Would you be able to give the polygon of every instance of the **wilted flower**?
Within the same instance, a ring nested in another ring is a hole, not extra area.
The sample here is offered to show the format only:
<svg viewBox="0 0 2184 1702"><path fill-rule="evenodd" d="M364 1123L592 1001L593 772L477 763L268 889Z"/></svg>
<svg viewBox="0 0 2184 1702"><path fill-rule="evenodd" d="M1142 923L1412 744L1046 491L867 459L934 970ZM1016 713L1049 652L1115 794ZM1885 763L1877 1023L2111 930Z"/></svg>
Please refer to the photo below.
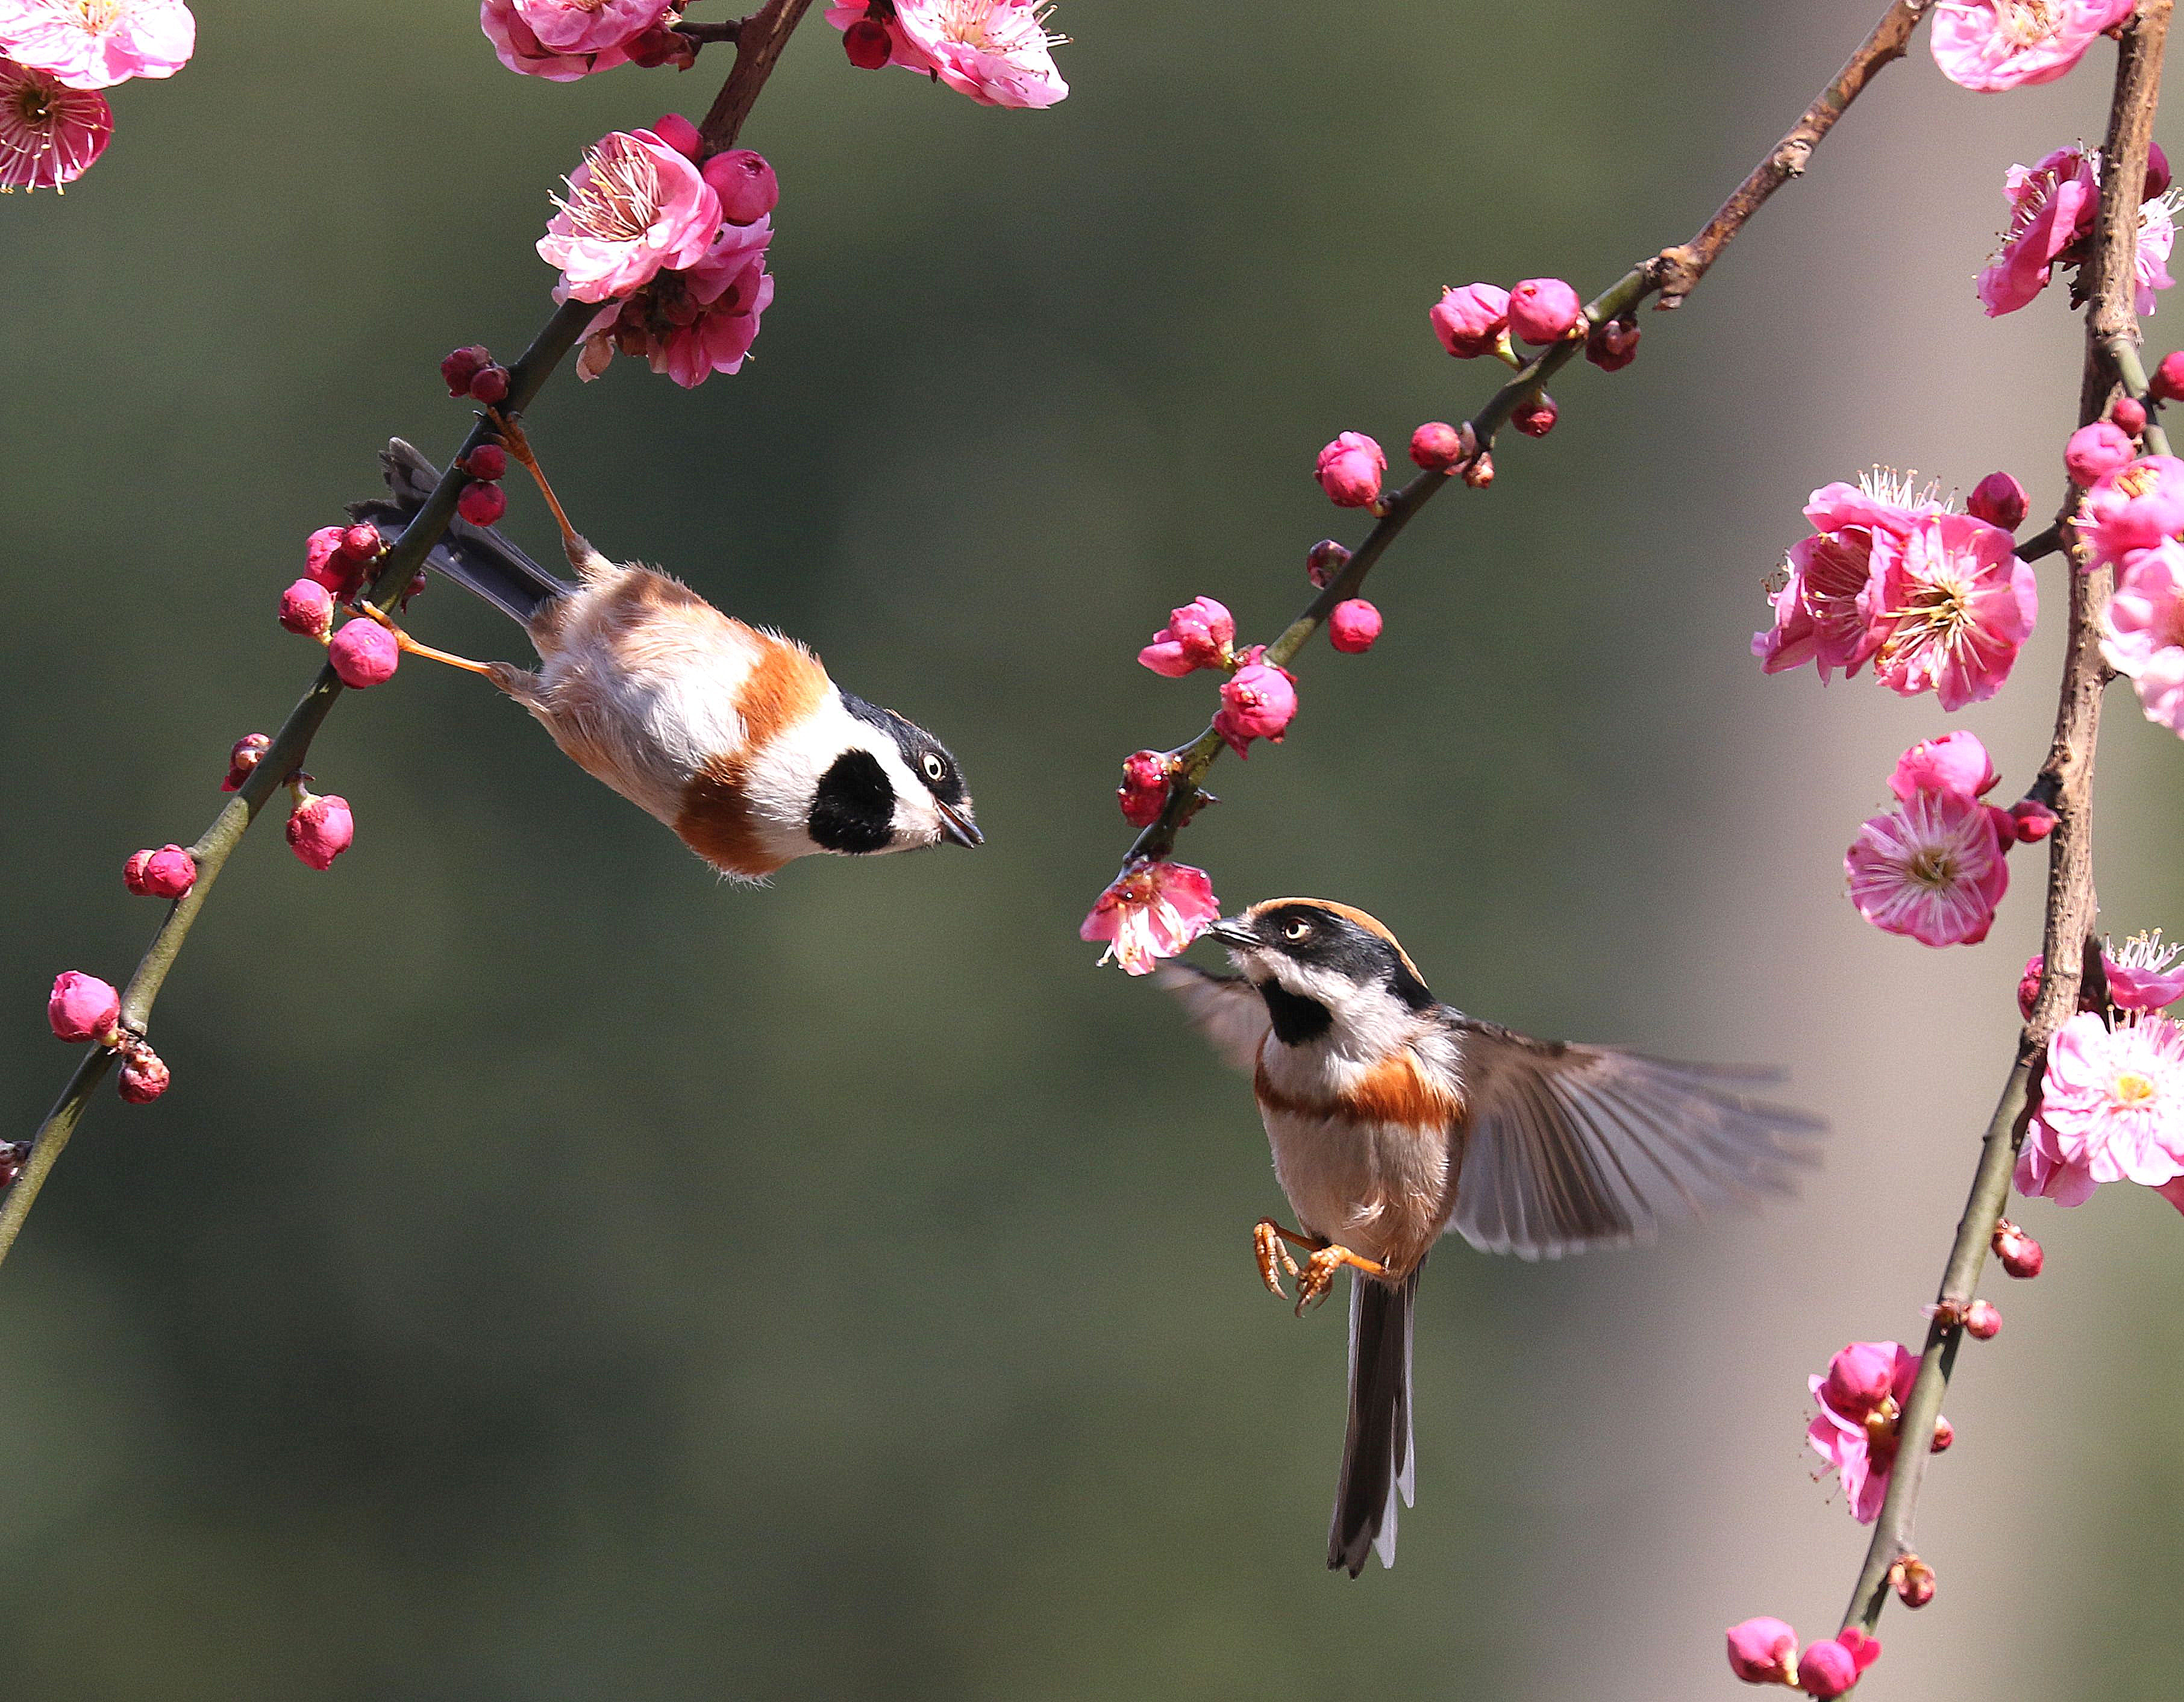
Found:
<svg viewBox="0 0 2184 1702"><path fill-rule="evenodd" d="M1082 940L1109 943L1100 962L1113 960L1132 976L1150 973L1160 959L1176 955L1219 917L1219 907L1206 872L1195 867L1157 860L1137 864L1123 872L1103 893L1079 929Z"/></svg>

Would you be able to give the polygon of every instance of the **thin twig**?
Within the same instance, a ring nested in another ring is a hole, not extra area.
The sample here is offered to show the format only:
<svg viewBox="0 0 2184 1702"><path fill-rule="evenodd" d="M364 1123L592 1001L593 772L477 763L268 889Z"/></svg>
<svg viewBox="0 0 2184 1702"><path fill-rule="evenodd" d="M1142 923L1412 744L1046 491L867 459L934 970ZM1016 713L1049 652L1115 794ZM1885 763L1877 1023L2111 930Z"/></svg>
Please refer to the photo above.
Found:
<svg viewBox="0 0 2184 1702"><path fill-rule="evenodd" d="M143 1034L155 999L226 862L274 793L300 770L312 741L343 689L330 666L323 666L244 783L191 850L198 871L190 892L173 905L135 971L123 995L120 1026L131 1034ZM81 1062L36 1133L19 1176L0 1198L0 1260L4 1260L42 1186L116 1055L111 1048L97 1048ZM731 146L809 0L772 0L738 27L736 62L707 121L722 125L716 148ZM387 608L404 592L453 519L466 478L455 468L492 434L482 418L465 438L436 488L398 539L385 551L368 599ZM510 372L510 387L502 409L512 415L526 409L582 336L598 304L573 301L560 305Z"/></svg>
<svg viewBox="0 0 2184 1702"><path fill-rule="evenodd" d="M2091 844L2091 788L2105 673L2098 650L2099 617L2111 590L2112 569L2076 571L2072 565L2065 660L2052 747L2033 791L2055 809L2043 932L2044 973L2037 998L2023 1026L2002 1099L1986 1132L1968 1200L1948 1258L1916 1377L1899 1421L1900 1447L1869 1550L1843 1621L1872 1632L1886 1604L1890 1568L1909 1552L1927 1449L1918 1439L1930 1437L1964 1331L1949 1308L1969 1302L2007 1199L2016 1154L2036 1097L2048 1039L2077 1007L2087 964L2098 965ZM2172 0L2146 0L2123 34L2103 155L2099 214L2092 251L2080 418L2081 424L2102 418L2119 386L2134 395L2145 392L2133 298L2139 211ZM2074 512L2080 493L2073 489L2063 512Z"/></svg>
<svg viewBox="0 0 2184 1702"><path fill-rule="evenodd" d="M1834 80L1814 100L1769 155L1693 238L1643 261L1586 307L1587 323L1598 325L1634 312L1650 295L1661 293L1663 309L1677 305L1773 192L1802 171L1812 151L1881 67L1903 55L1906 37L1933 0L1897 0ZM1357 595L1367 575L1410 520L1444 487L1457 481L1452 475L1424 471L1384 500L1381 516L1342 570L1266 649L1265 660L1283 667L1290 663L1337 603ZM1189 744L1178 749L1163 814L1139 834L1124 859L1124 867L1170 854L1178 833L1206 797L1201 784L1225 746L1211 725ZM1571 339L1552 347L1524 364L1467 424L1484 453L1514 410L1580 350L1583 342Z"/></svg>

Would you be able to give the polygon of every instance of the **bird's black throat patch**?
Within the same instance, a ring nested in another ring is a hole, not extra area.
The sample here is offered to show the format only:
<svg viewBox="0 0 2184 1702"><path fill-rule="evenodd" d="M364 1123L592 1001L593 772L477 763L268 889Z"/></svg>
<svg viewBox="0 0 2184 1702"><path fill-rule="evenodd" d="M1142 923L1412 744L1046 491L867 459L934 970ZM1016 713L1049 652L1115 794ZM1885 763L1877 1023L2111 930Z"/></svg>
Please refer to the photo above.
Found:
<svg viewBox="0 0 2184 1702"><path fill-rule="evenodd" d="M876 853L886 849L893 839L894 787L877 757L866 750L851 749L838 758L822 777L815 794L806 829L811 839L827 851L852 854Z"/></svg>
<svg viewBox="0 0 2184 1702"><path fill-rule="evenodd" d="M1326 1035L1332 1025L1331 1011L1318 1000L1290 992L1271 978L1259 984L1258 989L1268 1008L1274 1036L1282 1044L1293 1045L1306 1043Z"/></svg>

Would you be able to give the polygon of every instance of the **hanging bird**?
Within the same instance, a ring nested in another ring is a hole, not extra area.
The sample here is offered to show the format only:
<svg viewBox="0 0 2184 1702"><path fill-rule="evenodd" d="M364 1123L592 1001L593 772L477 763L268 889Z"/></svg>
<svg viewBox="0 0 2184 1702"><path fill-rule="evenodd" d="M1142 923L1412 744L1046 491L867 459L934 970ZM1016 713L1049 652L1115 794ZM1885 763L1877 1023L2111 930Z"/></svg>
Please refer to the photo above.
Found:
<svg viewBox="0 0 2184 1702"><path fill-rule="evenodd" d="M937 739L904 717L836 687L818 659L800 643L726 615L684 583L646 566L611 563L571 528L520 428L496 418L510 454L530 470L555 515L576 583L546 570L497 531L455 519L426 563L522 624L541 661L535 673L505 663L477 663L421 645L394 629L404 649L483 675L531 712L577 765L672 828L688 847L728 876L758 882L797 858L819 853L873 855L947 843L972 848L983 843L957 761ZM391 537L420 509L441 476L413 447L396 438L380 456L393 498L353 504L350 513Z"/></svg>
<svg viewBox="0 0 2184 1702"><path fill-rule="evenodd" d="M1672 1063L1615 1048L1536 1040L1439 1004L1390 931L1363 911L1312 898L1268 900L1207 930L1228 948L1238 975L1221 976L1172 963L1160 975L1229 1060L1251 1071L1279 1182L1300 1222L1296 1230L1262 1219L1253 1234L1262 1279L1284 1299L1283 1276L1296 1281L1298 1315L1323 1299L1339 1271L1351 1271L1348 1424L1329 1539L1329 1566L1358 1575L1370 1550L1392 1566L1399 1506L1414 1499L1411 1364L1414 1293L1432 1244L1451 1228L1479 1249L1538 1258L1641 1240L1666 1215L1786 1189L1816 1121L1747 1097L1742 1090L1770 1075Z"/></svg>

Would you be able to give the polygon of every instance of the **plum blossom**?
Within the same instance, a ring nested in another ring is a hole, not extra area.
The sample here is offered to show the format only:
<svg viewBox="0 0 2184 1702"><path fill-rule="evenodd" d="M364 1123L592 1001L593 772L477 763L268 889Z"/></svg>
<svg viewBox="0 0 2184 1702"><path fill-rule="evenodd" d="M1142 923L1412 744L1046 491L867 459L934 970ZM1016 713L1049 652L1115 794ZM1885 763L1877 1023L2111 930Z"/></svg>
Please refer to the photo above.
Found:
<svg viewBox="0 0 2184 1702"><path fill-rule="evenodd" d="M1340 507L1369 507L1379 500L1387 461L1380 445L1368 435L1345 431L1322 448L1316 459L1315 476L1330 501Z"/></svg>
<svg viewBox="0 0 2184 1702"><path fill-rule="evenodd" d="M1855 1687L1864 1671L1880 1657L1880 1643L1854 1626L1839 1632L1836 1638L1815 1643L1808 1648L1799 1660L1795 1683L1797 1688L1819 1702L1841 1696Z"/></svg>
<svg viewBox="0 0 2184 1702"><path fill-rule="evenodd" d="M1969 798L1981 796L1998 783L1998 775L1983 743L1971 732L1960 730L1919 743L1903 754L1888 781L1893 796L1908 803L1921 792L1955 793Z"/></svg>
<svg viewBox="0 0 2184 1702"><path fill-rule="evenodd" d="M1936 948L1985 939L2008 884L2007 867L1986 806L1963 793L1920 791L1888 812L1867 820L1844 859L1851 899L1862 915L1876 926Z"/></svg>
<svg viewBox="0 0 2184 1702"><path fill-rule="evenodd" d="M1069 89L1052 59L1051 49L1069 39L1044 28L1051 9L1032 0L895 0L896 21L908 43L923 56L936 80L983 104L1014 108L1045 108L1065 98Z"/></svg>
<svg viewBox="0 0 2184 1702"><path fill-rule="evenodd" d="M1976 280L1976 292L1990 317L2025 308L2051 281L2055 264L2077 268L2086 260L2098 210L2101 155L2080 143L2053 150L2032 166L2013 164L2004 175L2004 193L2012 214L1999 248ZM2170 171L2158 144L2151 150L2135 263L2137 309L2142 315L2154 313L2157 292L2171 286L2165 264L2173 248L2176 202L2167 192Z"/></svg>
<svg viewBox="0 0 2184 1702"><path fill-rule="evenodd" d="M1898 548L1888 550L1864 598L1876 680L1904 696L1934 689L1943 709L1951 712L1992 696L2005 681L2037 616L2036 581L2031 567L2015 557L2010 534L1966 514L1937 513L1921 519Z"/></svg>
<svg viewBox="0 0 2184 1702"><path fill-rule="evenodd" d="M651 281L661 270L688 268L705 256L722 224L719 198L689 159L651 131L612 132L588 151L584 161L567 180L569 193L537 247L541 257L561 270L563 297L593 303L623 296Z"/></svg>
<svg viewBox="0 0 2184 1702"><path fill-rule="evenodd" d="M2101 952L2109 1009L2116 1013L2151 1013L2164 1010L2184 996L2184 967L2177 961L2184 954L2184 947L2164 941L2159 928L2132 935L2120 946L2104 938ZM2045 955L2036 953L2027 959L2020 985L2019 1002L2021 1014L2029 1016L2044 974Z"/></svg>
<svg viewBox="0 0 2184 1702"><path fill-rule="evenodd" d="M890 56L871 68L878 70L889 64L929 75L936 75L932 60L905 35L895 8L891 5L875 9L872 0L833 0L825 14L830 25L846 33L859 23L870 22L884 31L890 47Z"/></svg>
<svg viewBox="0 0 2184 1702"><path fill-rule="evenodd" d="M1477 358L1491 351L1509 332L1510 292L1492 284L1476 282L1463 286L1446 288L1440 302L1429 311L1429 323L1449 354L1462 359Z"/></svg>
<svg viewBox="0 0 2184 1702"><path fill-rule="evenodd" d="M1931 48L1937 65L1952 81L1980 92L1998 92L2053 81L2069 72L2098 35L2130 18L2137 0L1942 0L1933 16Z"/></svg>
<svg viewBox="0 0 2184 1702"><path fill-rule="evenodd" d="M1286 669L1262 661L1262 647L1255 647L1243 658L1243 665L1221 688L1222 709L1213 716L1212 729L1242 758L1248 758L1250 743L1259 737L1279 743L1299 705L1294 679Z"/></svg>
<svg viewBox="0 0 2184 1702"><path fill-rule="evenodd" d="M136 77L170 77L190 59L195 44L195 20L185 0L0 0L0 53L20 65L49 73L64 86L83 90L103 89Z"/></svg>
<svg viewBox="0 0 2184 1702"><path fill-rule="evenodd" d="M2103 615L2102 654L2112 668L2131 679L2147 719L2184 735L2184 550L2176 542L2164 538L2157 546L2126 555L2116 589Z"/></svg>
<svg viewBox="0 0 2184 1702"><path fill-rule="evenodd" d="M1871 1524L1880 1513L1898 1446L1897 1421L1916 1377L1919 1357L1899 1342L1852 1343L1836 1355L1827 1373L1809 1377L1808 1386L1820 1409L1807 1429L1808 1443L1836 1471L1856 1521ZM1830 1400L1841 1399L1845 1389L1855 1390L1857 1397L1839 1410ZM1838 1375L1838 1366L1854 1358L1859 1362L1851 1375Z"/></svg>
<svg viewBox="0 0 2184 1702"><path fill-rule="evenodd" d="M558 81L573 81L628 62L629 55L620 47L610 47L594 52L560 53L547 47L518 10L517 0L481 0L480 25L501 64L510 70Z"/></svg>
<svg viewBox="0 0 2184 1702"><path fill-rule="evenodd" d="M1803 512L1814 533L1792 548L1786 557L1789 579L1772 597L1775 625L1769 631L1754 634L1752 650L1772 674L1813 662L1825 682L1838 667L1849 676L1869 658L1880 640L1872 628L1872 584L1921 518L1943 512L1931 485L1914 494L1910 479L1875 468L1855 486L1835 481L1813 492Z"/></svg>
<svg viewBox="0 0 2184 1702"><path fill-rule="evenodd" d="M2082 1166L2085 1177L2093 1183L2125 1180L2155 1187L2184 1176L2184 1028L2164 1015L2127 1015L2113 1027L2099 1012L2081 1011L2072 1015L2051 1038L2038 1114L2042 1149L2064 1166Z"/></svg>
<svg viewBox="0 0 2184 1702"><path fill-rule="evenodd" d="M624 299L609 302L588 325L578 364L579 375L588 381L604 371L616 353L644 357L652 370L690 389L716 372L738 372L759 331L760 317L774 298L775 281L764 267L772 231L768 216L746 225L722 224L700 259L687 269L663 270Z"/></svg>
<svg viewBox="0 0 2184 1702"><path fill-rule="evenodd" d="M0 56L0 192L61 186L80 176L103 153L113 132L111 114L104 96L94 91L69 88L48 72L29 69Z"/></svg>
<svg viewBox="0 0 2184 1702"><path fill-rule="evenodd" d="M1163 860L1134 864L1105 890L1079 928L1082 940L1109 943L1100 962L1114 961L1133 976L1151 972L1159 959L1177 955L1218 918L1219 907L1205 870Z"/></svg>
<svg viewBox="0 0 2184 1702"><path fill-rule="evenodd" d="M1728 1661L1736 1677L1751 1683L1790 1683L1797 1666L1797 1638L1794 1627L1776 1618L1763 1616L1747 1620L1730 1627L1726 1634Z"/></svg>
<svg viewBox="0 0 2184 1702"><path fill-rule="evenodd" d="M544 48L556 54L577 54L625 48L637 36L666 20L673 8L673 0L513 0L514 11Z"/></svg>
<svg viewBox="0 0 2184 1702"><path fill-rule="evenodd" d="M1149 670L1167 677L1182 677L1199 669L1226 666L1231 659L1231 648L1237 628L1232 613L1217 599L1201 595L1184 606L1172 610L1168 624L1155 633L1151 642L1139 651L1138 660Z"/></svg>

